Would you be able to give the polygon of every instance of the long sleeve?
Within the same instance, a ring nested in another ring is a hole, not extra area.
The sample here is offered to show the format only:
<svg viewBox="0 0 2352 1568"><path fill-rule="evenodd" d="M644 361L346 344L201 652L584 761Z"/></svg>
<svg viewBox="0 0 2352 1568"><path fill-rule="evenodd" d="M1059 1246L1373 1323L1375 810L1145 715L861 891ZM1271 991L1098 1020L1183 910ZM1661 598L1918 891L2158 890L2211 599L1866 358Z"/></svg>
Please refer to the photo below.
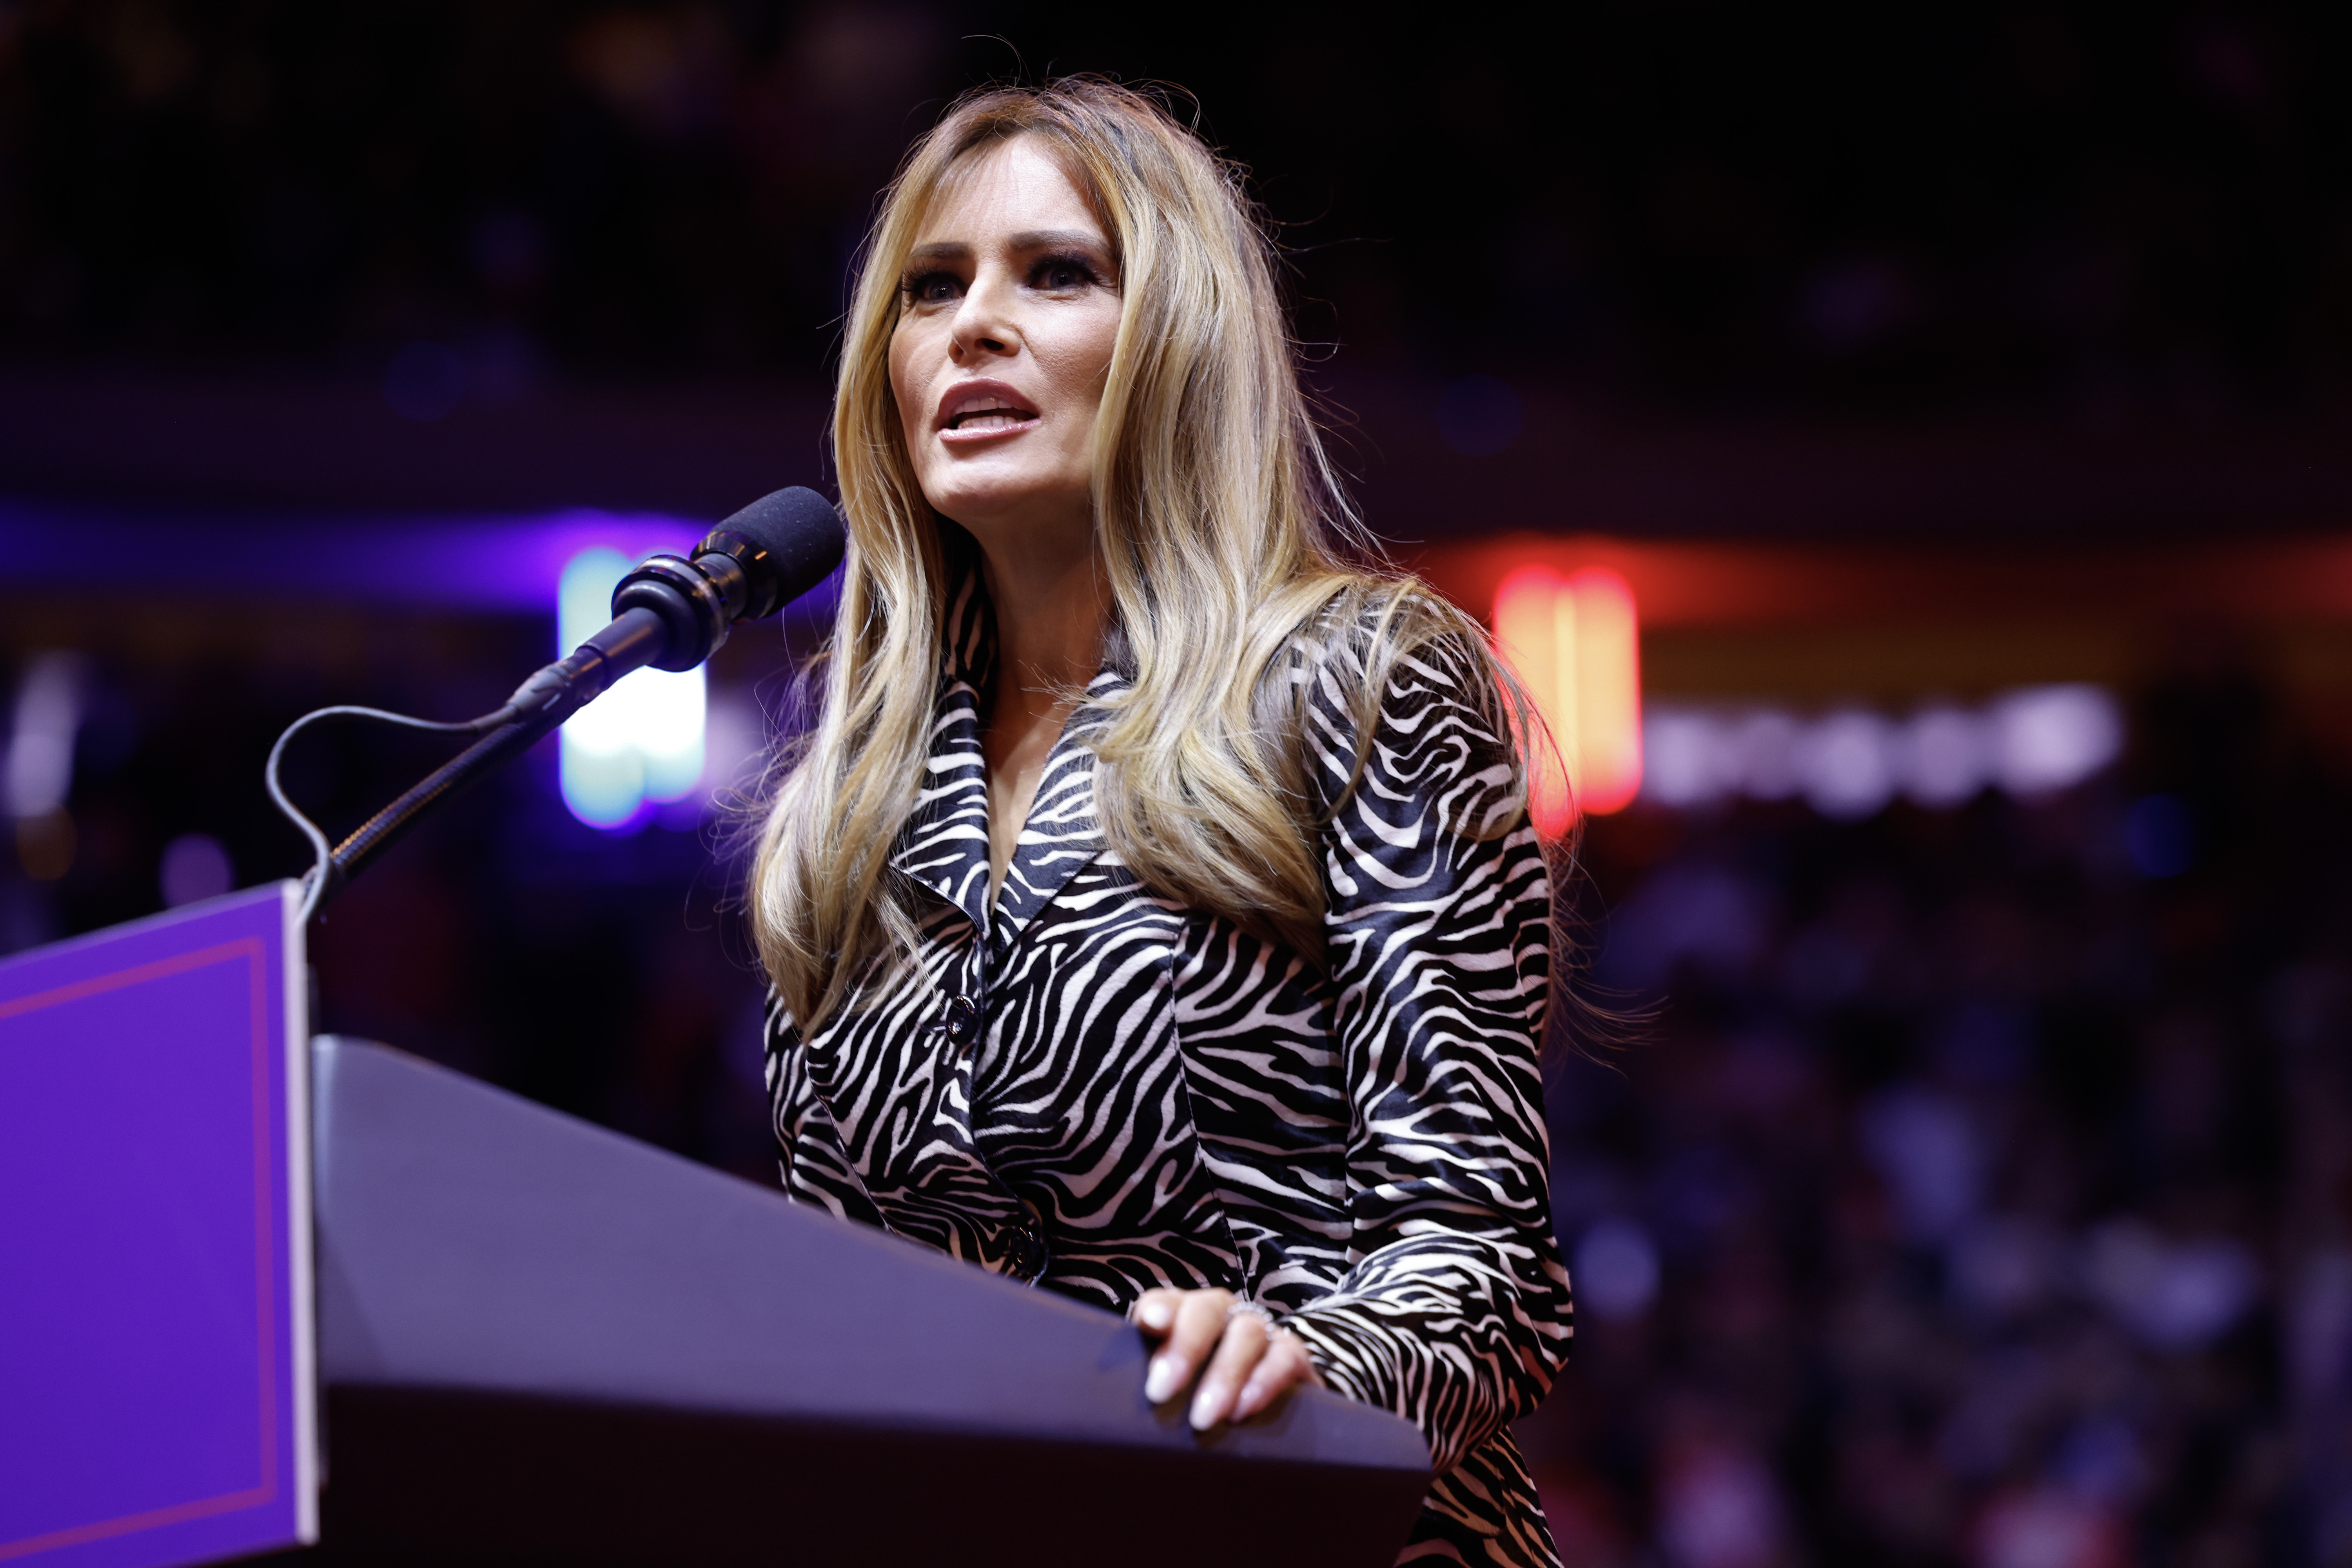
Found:
<svg viewBox="0 0 2352 1568"><path fill-rule="evenodd" d="M1346 1162L1351 1265L1337 1289L1288 1317L1331 1386L1416 1423L1441 1473L1539 1401L1565 1357L1571 1330L1569 1284L1552 1229L1538 1059L1549 986L1550 887L1539 846L1525 820L1497 834L1513 787L1508 742L1470 697L1488 676L1465 649L1442 642L1419 648L1389 670L1363 773L1324 830L1328 953L1350 1123ZM1361 670L1336 658L1314 672L1307 711L1310 767L1326 805L1343 792L1355 765L1358 736L1351 689Z"/></svg>

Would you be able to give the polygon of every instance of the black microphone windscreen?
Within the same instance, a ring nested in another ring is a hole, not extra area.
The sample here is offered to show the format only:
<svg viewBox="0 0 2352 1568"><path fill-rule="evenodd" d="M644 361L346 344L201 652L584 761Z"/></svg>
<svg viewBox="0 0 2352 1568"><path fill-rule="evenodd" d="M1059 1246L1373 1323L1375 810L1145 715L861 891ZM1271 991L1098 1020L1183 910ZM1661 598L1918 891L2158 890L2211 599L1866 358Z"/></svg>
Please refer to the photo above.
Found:
<svg viewBox="0 0 2352 1568"><path fill-rule="evenodd" d="M845 551L845 526L836 509L814 490L793 486L769 494L723 521L718 529L740 534L764 552L775 574L776 604L787 603L812 589L840 564Z"/></svg>

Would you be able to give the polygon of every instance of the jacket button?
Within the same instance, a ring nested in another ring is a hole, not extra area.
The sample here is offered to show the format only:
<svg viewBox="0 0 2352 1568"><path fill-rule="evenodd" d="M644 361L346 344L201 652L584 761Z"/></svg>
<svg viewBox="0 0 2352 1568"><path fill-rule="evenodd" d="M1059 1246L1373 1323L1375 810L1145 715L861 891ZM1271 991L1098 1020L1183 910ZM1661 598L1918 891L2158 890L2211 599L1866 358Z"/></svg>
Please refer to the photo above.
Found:
<svg viewBox="0 0 2352 1568"><path fill-rule="evenodd" d="M1024 1223L1018 1226L1013 1236L1009 1260L1012 1277L1024 1284L1034 1284L1050 1264L1050 1250L1045 1238L1034 1223Z"/></svg>
<svg viewBox="0 0 2352 1568"><path fill-rule="evenodd" d="M969 995L959 994L950 1000L946 1015L947 1029L958 1042L968 1042L976 1030L980 1014L978 1004Z"/></svg>

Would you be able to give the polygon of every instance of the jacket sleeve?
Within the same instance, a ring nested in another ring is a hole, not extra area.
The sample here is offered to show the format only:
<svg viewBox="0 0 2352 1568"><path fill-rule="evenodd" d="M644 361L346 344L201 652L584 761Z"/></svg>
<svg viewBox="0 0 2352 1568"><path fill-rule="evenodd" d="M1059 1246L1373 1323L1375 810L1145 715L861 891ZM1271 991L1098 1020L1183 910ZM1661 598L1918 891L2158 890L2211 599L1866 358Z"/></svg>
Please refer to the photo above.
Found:
<svg viewBox="0 0 2352 1568"><path fill-rule="evenodd" d="M1545 860L1524 814L1510 817L1515 790L1510 742L1473 698L1490 674L1468 648L1440 640L1402 658L1387 673L1364 769L1353 790L1360 666L1337 656L1312 673L1307 711L1309 768L1330 818L1320 837L1328 885L1327 940L1337 1037L1351 1111L1346 1162L1351 1266L1335 1290L1287 1317L1329 1386L1416 1423L1441 1473L1541 1399L1565 1357L1571 1330L1569 1283L1552 1228L1538 1055L1549 995L1550 890Z"/></svg>

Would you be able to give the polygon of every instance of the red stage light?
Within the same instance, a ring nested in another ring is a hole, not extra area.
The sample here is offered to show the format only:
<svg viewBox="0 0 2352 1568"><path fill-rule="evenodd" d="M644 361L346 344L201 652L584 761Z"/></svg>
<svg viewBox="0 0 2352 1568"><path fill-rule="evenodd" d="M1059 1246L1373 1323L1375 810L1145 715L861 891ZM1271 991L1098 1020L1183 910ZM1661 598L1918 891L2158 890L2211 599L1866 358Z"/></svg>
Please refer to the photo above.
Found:
<svg viewBox="0 0 2352 1568"><path fill-rule="evenodd" d="M1610 814L1632 802L1643 775L1637 613L1632 591L1622 574L1605 568L1585 568L1566 578L1549 567L1527 564L1507 574L1496 590L1493 621L1500 648L1550 732L1550 746L1538 744L1532 811L1539 832L1555 837L1570 827L1578 812Z"/></svg>

